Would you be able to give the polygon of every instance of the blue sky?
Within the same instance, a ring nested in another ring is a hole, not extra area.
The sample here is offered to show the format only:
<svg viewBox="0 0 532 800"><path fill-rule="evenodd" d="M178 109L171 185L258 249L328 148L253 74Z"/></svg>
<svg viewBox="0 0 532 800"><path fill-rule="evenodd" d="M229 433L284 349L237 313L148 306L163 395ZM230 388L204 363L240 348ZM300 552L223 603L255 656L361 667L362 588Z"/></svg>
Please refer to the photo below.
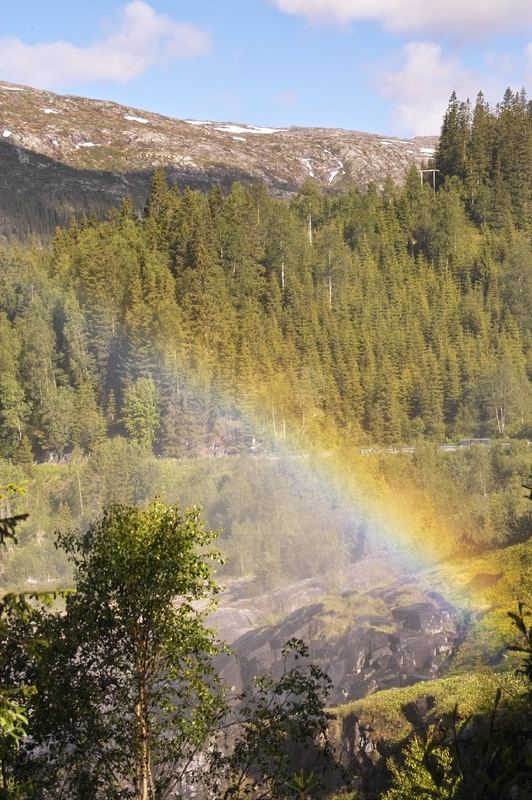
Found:
<svg viewBox="0 0 532 800"><path fill-rule="evenodd" d="M507 84L515 88L529 85L532 74L532 0L78 0L21 0L3 4L0 13L0 78L61 92L108 99L178 117L238 121L270 126L304 125L341 127L400 135L437 133L442 112L454 87L462 97L474 97L479 88L493 101L499 100Z"/></svg>

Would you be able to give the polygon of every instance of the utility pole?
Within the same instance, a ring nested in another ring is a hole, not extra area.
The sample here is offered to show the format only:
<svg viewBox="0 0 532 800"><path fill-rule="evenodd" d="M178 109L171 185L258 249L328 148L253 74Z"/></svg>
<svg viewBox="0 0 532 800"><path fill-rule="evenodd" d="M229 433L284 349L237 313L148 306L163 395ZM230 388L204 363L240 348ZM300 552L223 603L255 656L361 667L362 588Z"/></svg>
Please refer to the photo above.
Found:
<svg viewBox="0 0 532 800"><path fill-rule="evenodd" d="M436 174L440 170L431 168L431 169L425 168L427 169L420 168L420 174L421 184L423 187L424 179L424 173L432 173L432 182L434 194L436 194L435 178Z"/></svg>

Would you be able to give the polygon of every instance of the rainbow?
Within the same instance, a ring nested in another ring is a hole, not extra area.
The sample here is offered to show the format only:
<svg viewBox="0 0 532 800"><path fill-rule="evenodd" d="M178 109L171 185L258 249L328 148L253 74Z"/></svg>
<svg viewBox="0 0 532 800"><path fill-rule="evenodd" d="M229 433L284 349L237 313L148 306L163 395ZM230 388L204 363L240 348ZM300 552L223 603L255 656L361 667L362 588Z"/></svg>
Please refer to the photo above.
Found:
<svg viewBox="0 0 532 800"><path fill-rule="evenodd" d="M275 403L262 386L253 386L242 392L242 402L235 402L227 391L220 392L219 404L247 426L259 441L266 436L272 441L273 452L286 460L298 481L307 486L318 484L333 502L347 510L353 521L366 527L379 555L387 559L392 573L413 576L420 587L436 591L455 607L467 609L484 603L477 590L474 597L462 577L463 567L457 558L450 558L453 533L450 521L439 518L429 496L420 487L390 487L379 470L379 456L363 456L355 441L343 440L338 430L320 420L318 424L307 424L306 429L286 411L276 419ZM206 391L188 373L185 379L182 372L179 376L180 383L198 398Z"/></svg>

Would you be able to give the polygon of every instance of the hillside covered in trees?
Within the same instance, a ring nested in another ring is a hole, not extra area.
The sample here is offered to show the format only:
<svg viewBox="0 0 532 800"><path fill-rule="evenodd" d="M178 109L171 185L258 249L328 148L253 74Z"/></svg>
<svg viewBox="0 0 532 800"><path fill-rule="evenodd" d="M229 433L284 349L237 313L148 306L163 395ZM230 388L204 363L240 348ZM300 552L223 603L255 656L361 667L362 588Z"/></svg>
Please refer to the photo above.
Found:
<svg viewBox="0 0 532 800"><path fill-rule="evenodd" d="M338 743L353 741L340 781L358 796L408 800L421 796L455 798L526 798L530 785L526 756L530 730L530 690L507 650L524 655L520 669L530 678L531 632L526 605L508 618L507 610L530 596L530 505L521 488L530 463L532 344L531 107L524 94L508 94L495 110L479 96L474 110L452 96L434 159L436 189L413 167L402 188L392 184L331 194L308 182L291 201L274 200L262 185L182 192L157 170L142 218L125 202L103 221L92 215L57 230L50 247L13 246L0 251L0 499L1 587L34 591L76 585L57 596L5 595L0 604L0 640L5 677L0 688L2 790L17 797L170 797L200 750L213 756L212 768L198 767L216 797L323 797L330 788L319 773L296 771L285 745L290 738L325 743L327 725ZM221 652L194 603L217 592L204 559L216 561L214 573L248 595L321 577L331 595L301 608L304 630L320 631L309 650L295 640L295 658L323 658L346 637L361 633L374 641L364 661L345 660L347 673L399 659L382 684L368 683L369 699L346 694L331 726L323 707L331 686L321 667L303 662L286 671L287 650L274 638L295 623L280 612L261 623L286 665L279 683L268 677L253 681L239 698L243 737L213 749L213 732L227 713L210 658ZM410 685L426 675L411 663L413 636L435 635L427 646L449 676ZM181 513L175 504L203 503L207 525L224 529L220 547L229 564L223 566L195 507ZM490 446L440 452L436 443L491 436ZM360 566L360 585L340 591L342 572ZM450 617L435 621L431 599ZM375 555L381 569L373 579L368 564ZM410 583L397 580L396 566L408 572ZM375 512L392 511L391 527ZM394 452L409 443L414 452Z"/></svg>
<svg viewBox="0 0 532 800"><path fill-rule="evenodd" d="M325 196L309 182L290 203L272 199L261 185L246 189L236 183L226 197L215 187L208 193L170 188L162 171L156 172L143 219L137 219L127 201L103 223L89 217L57 231L51 248L10 248L0 252L1 366L0 391L0 456L13 461L64 457L76 447L89 453L107 436L123 435L164 456L242 451L282 439L303 448L307 439L326 433L328 439L396 445L425 437L441 441L463 436L526 435L530 428L528 379L531 353L530 162L521 152L531 141L530 103L510 93L493 114L479 98L471 121L468 107L451 99L435 158L441 188L434 194L413 167L402 190L388 182L381 194L373 188Z"/></svg>

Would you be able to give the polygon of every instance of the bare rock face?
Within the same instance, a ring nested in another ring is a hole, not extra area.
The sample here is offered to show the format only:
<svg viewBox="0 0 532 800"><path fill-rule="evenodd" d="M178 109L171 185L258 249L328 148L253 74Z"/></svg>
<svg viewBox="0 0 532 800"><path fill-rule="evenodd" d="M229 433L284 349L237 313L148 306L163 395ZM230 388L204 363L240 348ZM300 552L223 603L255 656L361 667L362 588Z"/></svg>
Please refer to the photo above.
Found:
<svg viewBox="0 0 532 800"><path fill-rule="evenodd" d="M299 610L278 625L246 633L233 643L234 657L224 657L220 672L227 683L240 691L255 675L270 674L276 679L280 676L283 666L281 651L286 641L292 637L304 639L310 646L310 658L330 675L334 688L329 702L336 704L354 700L382 689L408 685L443 674L460 639L460 632L456 614L441 611L436 605L427 604L426 613L430 615L430 626L411 629L409 621L400 625L394 630L382 630L376 621L369 624L360 623L354 618L353 625L340 635L331 635L327 625L323 620L324 604L316 603ZM417 615L417 609L408 607L400 609L408 619Z"/></svg>
<svg viewBox="0 0 532 800"><path fill-rule="evenodd" d="M421 585L419 579L407 574L397 574L386 588L382 586L387 565L378 558L369 558L349 566L334 594L327 594L327 580L323 578L310 579L251 598L238 597L238 592L230 590L209 622L231 643L233 655L221 657L218 667L224 681L238 692L257 675L269 674L278 679L283 669L282 647L291 637L302 639L309 645L311 661L329 673L334 687L329 703L336 705L360 698L381 689L404 686L437 677L445 672L464 633L464 626L459 612L439 594Z"/></svg>
<svg viewBox="0 0 532 800"><path fill-rule="evenodd" d="M436 137L420 137L410 140L337 129L291 127L280 129L233 123L176 119L104 101L60 95L4 82L0 84L0 172L3 185L10 184L14 194L23 195L28 192L34 179L48 184L48 197L60 197L62 184L67 183L66 206L72 205L74 174L80 173L76 197L86 195L100 208L107 198L115 199L132 195L139 205L145 197L149 176L157 166L163 166L176 183L201 188L216 183L226 186L235 180L264 182L275 196L290 196L309 178L332 191L352 185L366 186L371 181L381 186L388 175L400 183L410 166L427 160L434 152Z"/></svg>

